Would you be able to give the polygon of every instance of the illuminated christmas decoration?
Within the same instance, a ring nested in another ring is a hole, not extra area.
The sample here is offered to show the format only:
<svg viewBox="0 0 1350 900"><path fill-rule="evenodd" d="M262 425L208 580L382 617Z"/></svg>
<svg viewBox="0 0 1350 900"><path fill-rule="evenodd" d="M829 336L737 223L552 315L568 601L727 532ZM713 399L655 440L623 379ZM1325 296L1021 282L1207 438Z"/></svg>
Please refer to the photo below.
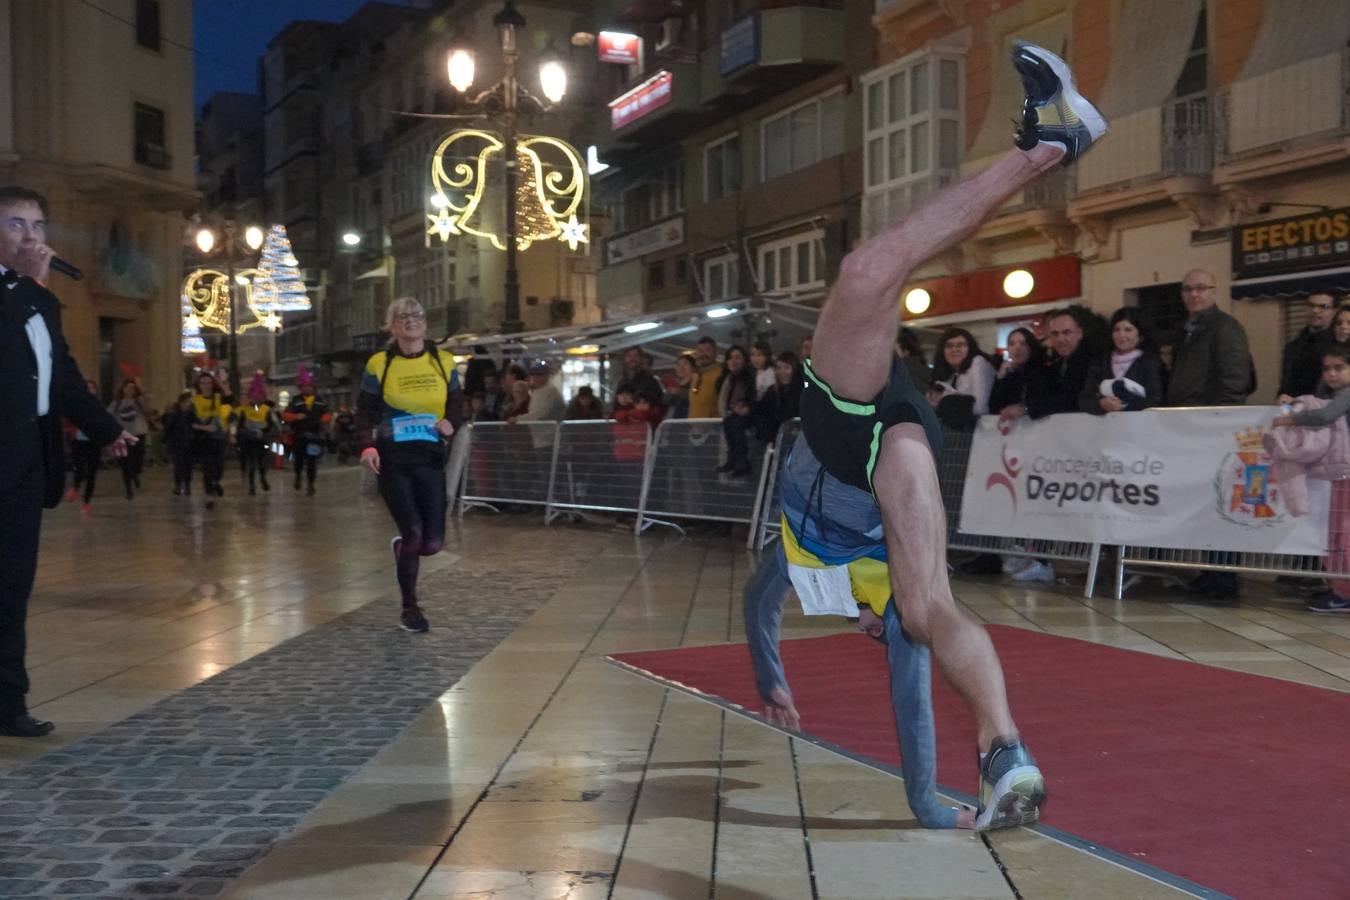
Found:
<svg viewBox="0 0 1350 900"><path fill-rule="evenodd" d="M560 240L565 241L571 250L576 250L578 245L590 242L587 233L588 225L580 222L573 214L567 222L562 224Z"/></svg>
<svg viewBox="0 0 1350 900"><path fill-rule="evenodd" d="M589 249L588 226L576 218L579 210L584 217L587 168L580 154L568 144L554 137L523 135L518 138L516 148L517 173L515 234L517 250L524 250L537 241L560 239L574 250L583 243ZM502 179L490 175L490 170L500 172L505 145L496 134L479 130L462 130L451 133L438 147L432 159L433 192L427 232L447 243L451 235L468 234L489 240L498 249L505 250L504 229L492 229L482 223L482 206L490 182L499 185Z"/></svg>
<svg viewBox="0 0 1350 900"><path fill-rule="evenodd" d="M210 269L198 269L189 274L183 285L181 298L183 319L182 325L183 353L190 354L205 352L200 334L204 327L225 333L229 332L231 293L228 288L228 276L222 272ZM274 332L281 330L283 322L276 308L270 305L281 292L273 280L259 269L244 269L236 272L236 297L242 294L243 302L238 320L237 334L243 334L258 327Z"/></svg>
<svg viewBox="0 0 1350 900"><path fill-rule="evenodd" d="M311 309L311 303L308 297L298 261L294 254L284 225L277 224L271 226L265 238L261 251L258 268L259 276L255 278L254 295L256 299L256 309L260 312L302 311Z"/></svg>

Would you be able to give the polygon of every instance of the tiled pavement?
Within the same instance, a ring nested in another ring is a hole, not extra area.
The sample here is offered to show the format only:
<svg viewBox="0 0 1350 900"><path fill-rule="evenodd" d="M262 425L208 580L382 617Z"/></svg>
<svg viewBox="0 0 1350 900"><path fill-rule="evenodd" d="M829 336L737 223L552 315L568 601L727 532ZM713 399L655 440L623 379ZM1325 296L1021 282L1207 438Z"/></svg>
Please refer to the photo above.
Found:
<svg viewBox="0 0 1350 900"><path fill-rule="evenodd" d="M433 582L422 598L428 615L443 626L423 636L391 630L389 609L368 605L318 627L104 730L0 775L0 896L60 896L86 894L102 897L211 896L255 861L341 783L404 730L413 719L539 607L555 577L487 570L469 564L456 571L453 586Z"/></svg>
<svg viewBox="0 0 1350 900"><path fill-rule="evenodd" d="M198 499L96 500L92 520L66 507L49 516L32 623L36 712L58 720L58 733L46 741L0 741L0 896L459 897L1011 897L1120 896L1177 896L1175 891L1028 832L1001 833L988 846L969 835L916 830L895 780L608 668L600 658L610 651L740 639L736 598L754 559L727 535L633 537L614 530L540 526L537 516L470 516L425 574L432 633L419 637L398 631L386 517L377 502L357 497L352 473L326 473L314 502L280 491L256 498L229 496L209 513ZM1083 602L1067 589L1040 591L967 581L957 592L979 618L1345 689L1350 682L1350 622L1313 617L1270 597L1232 610L1150 600ZM792 636L821 632L797 615L784 623Z"/></svg>

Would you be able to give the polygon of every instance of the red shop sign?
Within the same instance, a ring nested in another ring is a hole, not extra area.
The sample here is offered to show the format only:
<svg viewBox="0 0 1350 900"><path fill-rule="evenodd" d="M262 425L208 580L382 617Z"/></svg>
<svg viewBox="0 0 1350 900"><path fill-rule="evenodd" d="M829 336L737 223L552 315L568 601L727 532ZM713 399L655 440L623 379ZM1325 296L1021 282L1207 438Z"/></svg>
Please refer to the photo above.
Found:
<svg viewBox="0 0 1350 900"><path fill-rule="evenodd" d="M617 32L601 31L597 37L598 60L604 63L635 64L639 62L641 47L641 38L633 34Z"/></svg>
<svg viewBox="0 0 1350 900"><path fill-rule="evenodd" d="M617 130L630 123L669 103L673 95L673 75L669 71L661 70L636 87L610 102L612 129Z"/></svg>

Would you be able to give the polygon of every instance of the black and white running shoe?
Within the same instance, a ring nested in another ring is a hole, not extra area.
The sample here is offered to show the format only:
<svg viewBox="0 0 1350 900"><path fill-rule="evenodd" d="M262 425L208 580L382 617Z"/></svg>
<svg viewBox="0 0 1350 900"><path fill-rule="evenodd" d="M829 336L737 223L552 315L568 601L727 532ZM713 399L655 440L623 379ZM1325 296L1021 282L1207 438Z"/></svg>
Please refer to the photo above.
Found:
<svg viewBox="0 0 1350 900"><path fill-rule="evenodd" d="M1045 780L1033 757L1021 741L1000 739L993 740L989 751L980 762L980 791L975 830L982 831L1033 824L1038 821L1040 808L1046 798Z"/></svg>
<svg viewBox="0 0 1350 900"><path fill-rule="evenodd" d="M1108 123L1093 104L1077 92L1072 72L1063 60L1047 50L1027 42L1015 41L1011 56L1012 63L1021 78L1025 92L1022 120L1015 142L1020 149L1027 150L1042 142L1064 148L1064 164L1072 163L1108 131Z"/></svg>

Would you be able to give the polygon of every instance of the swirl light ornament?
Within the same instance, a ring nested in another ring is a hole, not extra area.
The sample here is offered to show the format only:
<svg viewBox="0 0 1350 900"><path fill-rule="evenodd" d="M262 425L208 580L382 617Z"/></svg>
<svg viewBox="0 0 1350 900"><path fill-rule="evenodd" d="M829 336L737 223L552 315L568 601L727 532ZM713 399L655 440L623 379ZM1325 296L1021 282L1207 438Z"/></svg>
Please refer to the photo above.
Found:
<svg viewBox="0 0 1350 900"><path fill-rule="evenodd" d="M537 241L560 240L574 250L584 244L589 253L589 224L584 203L588 178L585 160L570 144L551 136L519 135L516 144L516 249L523 251ZM489 189L500 189L505 142L493 132L466 128L449 134L436 149L431 162L432 188L427 234L447 243L452 237L467 234L486 239L499 250L507 249L502 230L483 223L482 206Z"/></svg>
<svg viewBox="0 0 1350 900"><path fill-rule="evenodd" d="M182 352L188 354L205 352L204 343L200 336L202 329L212 329L229 334L231 291L226 273L213 269L196 269L187 276L182 287L181 298L183 318L182 327ZM243 269L236 272L236 283L244 298L244 307L252 316L238 315L237 335L260 327L274 332L280 329L283 321L267 300L278 296L278 288L268 274L258 269Z"/></svg>

